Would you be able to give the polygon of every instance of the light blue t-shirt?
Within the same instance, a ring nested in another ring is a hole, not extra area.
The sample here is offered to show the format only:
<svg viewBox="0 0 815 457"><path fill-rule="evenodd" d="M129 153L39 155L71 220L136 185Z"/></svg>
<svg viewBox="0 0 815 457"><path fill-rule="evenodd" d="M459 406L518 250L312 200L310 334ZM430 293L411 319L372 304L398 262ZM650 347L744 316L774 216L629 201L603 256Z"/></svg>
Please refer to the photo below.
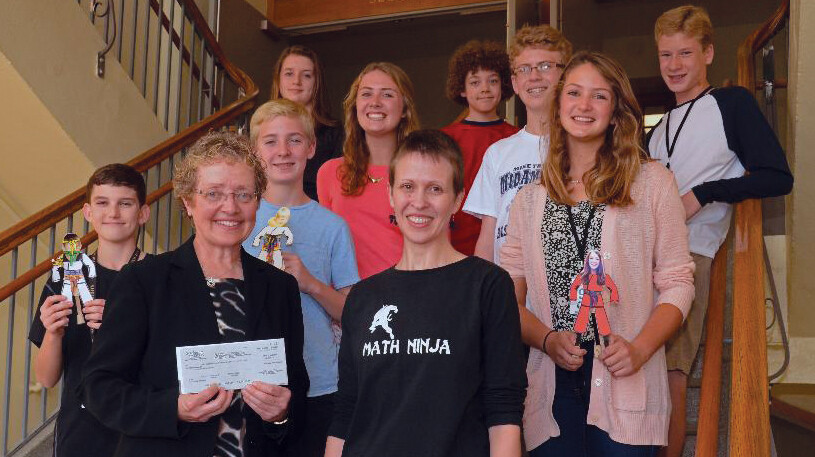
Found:
<svg viewBox="0 0 815 457"><path fill-rule="evenodd" d="M311 200L303 206L289 207L291 214L287 226L292 231L293 243L290 247L281 242L283 252L291 252L299 256L305 266L316 279L337 289L350 286L359 281L357 266L350 230L342 218ZM313 297L300 292L304 329L304 341L303 356L310 380L309 397L331 394L337 390L338 365L337 360L341 335L340 326ZM251 246L255 237L267 224L270 218L274 217L280 207L261 199L256 218L256 224L249 238L243 242L244 249L253 256L259 256L261 246Z"/></svg>

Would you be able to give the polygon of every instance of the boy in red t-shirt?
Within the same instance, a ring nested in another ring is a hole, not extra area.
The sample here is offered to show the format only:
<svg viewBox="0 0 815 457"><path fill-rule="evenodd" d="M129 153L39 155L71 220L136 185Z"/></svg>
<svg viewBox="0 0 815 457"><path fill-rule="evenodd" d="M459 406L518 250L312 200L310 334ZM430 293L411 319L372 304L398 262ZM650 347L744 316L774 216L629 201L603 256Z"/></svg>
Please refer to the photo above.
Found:
<svg viewBox="0 0 815 457"><path fill-rule="evenodd" d="M483 157L488 147L499 140L515 134L519 129L506 122L498 116L497 111L500 102L512 96L511 76L508 56L503 46L495 42L482 42L473 40L458 48L450 59L446 93L449 99L468 107L468 113L465 119L440 129L458 143L464 159L465 197L471 187L482 162ZM454 216L454 225L451 231L452 244L459 251L467 255L473 255L481 224L481 220L460 210Z"/></svg>

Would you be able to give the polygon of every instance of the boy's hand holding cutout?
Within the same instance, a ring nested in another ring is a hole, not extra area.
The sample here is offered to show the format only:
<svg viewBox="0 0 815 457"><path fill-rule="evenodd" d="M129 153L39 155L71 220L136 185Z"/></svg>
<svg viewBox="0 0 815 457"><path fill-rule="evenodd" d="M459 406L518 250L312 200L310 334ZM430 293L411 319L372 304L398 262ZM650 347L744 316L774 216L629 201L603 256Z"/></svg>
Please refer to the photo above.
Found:
<svg viewBox="0 0 815 457"><path fill-rule="evenodd" d="M73 303L62 295L53 295L46 298L41 307L40 314L40 319L47 333L61 338L64 335L65 329L68 325L69 320L68 316L72 314Z"/></svg>
<svg viewBox="0 0 815 457"><path fill-rule="evenodd" d="M312 295L318 282L305 266L299 256L290 252L283 252L282 255L285 267L285 271L294 276L298 283L300 291L307 294Z"/></svg>
<svg viewBox="0 0 815 457"><path fill-rule="evenodd" d="M84 314L88 327L97 330L101 327L101 323L105 304L105 299L95 299L88 302L84 305L82 310Z"/></svg>

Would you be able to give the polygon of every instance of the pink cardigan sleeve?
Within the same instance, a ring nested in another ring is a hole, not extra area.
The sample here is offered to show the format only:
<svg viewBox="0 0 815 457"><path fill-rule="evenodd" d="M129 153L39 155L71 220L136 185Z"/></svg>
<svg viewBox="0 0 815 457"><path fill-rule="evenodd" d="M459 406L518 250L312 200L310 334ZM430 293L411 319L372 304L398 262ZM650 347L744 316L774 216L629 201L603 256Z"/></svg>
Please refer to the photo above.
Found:
<svg viewBox="0 0 815 457"><path fill-rule="evenodd" d="M528 195L532 190L531 186L526 186L520 190L513 200L510 208L506 239L500 250L500 265L509 273L512 278L525 278L524 258L522 246L522 232L528 224L524 223L525 218L528 219L529 215L529 211L527 207Z"/></svg>
<svg viewBox="0 0 815 457"><path fill-rule="evenodd" d="M654 254L653 280L658 293L657 304L668 303L677 307L686 318L689 311L695 294L693 279L694 265L688 249L688 232L685 220L685 214L674 177L667 169L657 164L648 164L656 169L650 184L655 187L652 204L656 227Z"/></svg>

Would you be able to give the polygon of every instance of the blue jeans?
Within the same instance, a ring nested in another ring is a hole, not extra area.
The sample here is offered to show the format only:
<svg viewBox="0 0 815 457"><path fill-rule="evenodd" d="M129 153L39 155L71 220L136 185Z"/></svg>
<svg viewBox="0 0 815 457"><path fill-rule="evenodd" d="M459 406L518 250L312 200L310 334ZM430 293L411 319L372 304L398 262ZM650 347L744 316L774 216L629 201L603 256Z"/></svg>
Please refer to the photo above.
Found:
<svg viewBox="0 0 815 457"><path fill-rule="evenodd" d="M591 371L594 353L593 340L580 345L587 351L583 364L578 370L571 372L556 366L556 389L552 409L554 417L560 429L560 436L551 438L538 447L529 451L529 457L652 457L656 455L658 446L629 445L613 441L606 432L593 425L587 424L587 419L591 387Z"/></svg>

